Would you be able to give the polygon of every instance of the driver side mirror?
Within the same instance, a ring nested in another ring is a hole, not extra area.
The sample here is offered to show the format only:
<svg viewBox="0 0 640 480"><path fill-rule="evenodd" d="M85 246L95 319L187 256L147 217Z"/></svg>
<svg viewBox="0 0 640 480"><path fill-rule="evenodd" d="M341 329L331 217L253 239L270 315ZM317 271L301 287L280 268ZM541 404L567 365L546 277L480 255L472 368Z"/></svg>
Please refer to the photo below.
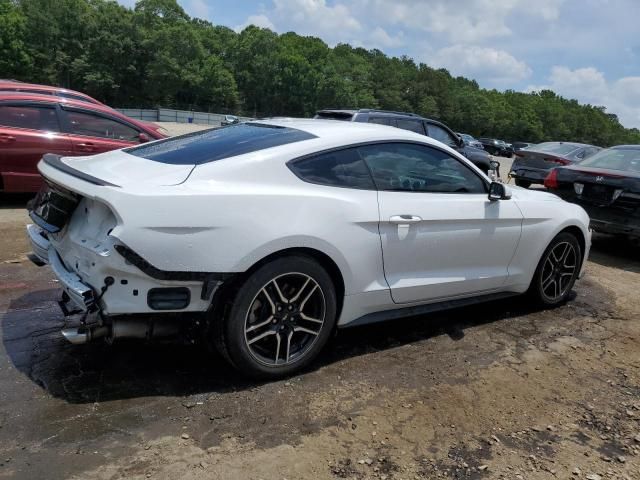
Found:
<svg viewBox="0 0 640 480"><path fill-rule="evenodd" d="M140 132L138 138L140 143L145 143L150 141L150 137L145 133L144 132Z"/></svg>
<svg viewBox="0 0 640 480"><path fill-rule="evenodd" d="M505 184L498 182L491 182L489 189L488 197L490 201L505 200L511 199L511 192L509 188Z"/></svg>

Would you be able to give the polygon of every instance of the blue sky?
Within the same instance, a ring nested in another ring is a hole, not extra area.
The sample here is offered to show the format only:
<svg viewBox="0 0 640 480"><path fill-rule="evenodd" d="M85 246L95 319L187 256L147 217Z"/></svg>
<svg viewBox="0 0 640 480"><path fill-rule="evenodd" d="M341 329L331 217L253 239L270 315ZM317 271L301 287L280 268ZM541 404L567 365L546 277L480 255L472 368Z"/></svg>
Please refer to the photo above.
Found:
<svg viewBox="0 0 640 480"><path fill-rule="evenodd" d="M618 114L624 126L640 128L640 0L261 0L178 0L188 14L239 30L250 24L266 27L281 33L290 31L319 37L332 46L341 41L368 48L378 48L390 55L407 55L430 66L447 68L451 73L475 79L482 87L526 91L549 88L567 97L586 103L606 106L608 111ZM135 0L118 0L131 7Z"/></svg>

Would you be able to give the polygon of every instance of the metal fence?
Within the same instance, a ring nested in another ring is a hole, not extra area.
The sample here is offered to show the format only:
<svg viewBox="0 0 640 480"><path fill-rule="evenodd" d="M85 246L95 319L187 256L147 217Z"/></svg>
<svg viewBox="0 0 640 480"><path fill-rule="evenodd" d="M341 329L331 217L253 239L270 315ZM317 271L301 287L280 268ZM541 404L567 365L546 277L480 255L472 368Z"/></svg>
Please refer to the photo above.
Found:
<svg viewBox="0 0 640 480"><path fill-rule="evenodd" d="M145 121L160 122L165 122L188 123L217 126L221 126L220 125L225 116L224 114L178 110L162 108L154 109L118 108L114 109L131 118ZM237 117L243 120L248 120L251 118L245 117Z"/></svg>

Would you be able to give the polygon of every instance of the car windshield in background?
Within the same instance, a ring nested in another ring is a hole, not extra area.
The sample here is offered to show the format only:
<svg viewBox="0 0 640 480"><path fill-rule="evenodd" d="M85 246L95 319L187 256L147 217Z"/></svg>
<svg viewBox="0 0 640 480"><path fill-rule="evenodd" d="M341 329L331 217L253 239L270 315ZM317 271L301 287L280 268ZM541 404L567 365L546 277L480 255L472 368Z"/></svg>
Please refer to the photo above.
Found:
<svg viewBox="0 0 640 480"><path fill-rule="evenodd" d="M596 154L591 157L580 162L580 166L585 166L593 168L609 169L636 173L640 173L640 147L636 148L616 148L604 150Z"/></svg>
<svg viewBox="0 0 640 480"><path fill-rule="evenodd" d="M579 148L576 144L570 144L555 142L545 142L532 147L530 149L541 152L558 154L561 155L567 155Z"/></svg>
<svg viewBox="0 0 640 480"><path fill-rule="evenodd" d="M197 165L253 152L269 148L315 138L312 134L293 128L257 123L244 123L196 132L123 150L132 155L167 164L186 164Z"/></svg>

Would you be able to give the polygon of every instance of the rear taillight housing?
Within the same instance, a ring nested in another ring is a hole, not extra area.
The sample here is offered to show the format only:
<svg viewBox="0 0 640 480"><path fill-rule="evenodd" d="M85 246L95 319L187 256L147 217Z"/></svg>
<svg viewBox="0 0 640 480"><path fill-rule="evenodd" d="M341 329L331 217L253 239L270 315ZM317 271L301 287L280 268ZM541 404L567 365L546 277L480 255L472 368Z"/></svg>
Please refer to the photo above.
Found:
<svg viewBox="0 0 640 480"><path fill-rule="evenodd" d="M559 188L558 180L557 178L558 172L557 174L557 169L553 169L547 176L544 181L544 186L547 188L551 189L555 189Z"/></svg>

